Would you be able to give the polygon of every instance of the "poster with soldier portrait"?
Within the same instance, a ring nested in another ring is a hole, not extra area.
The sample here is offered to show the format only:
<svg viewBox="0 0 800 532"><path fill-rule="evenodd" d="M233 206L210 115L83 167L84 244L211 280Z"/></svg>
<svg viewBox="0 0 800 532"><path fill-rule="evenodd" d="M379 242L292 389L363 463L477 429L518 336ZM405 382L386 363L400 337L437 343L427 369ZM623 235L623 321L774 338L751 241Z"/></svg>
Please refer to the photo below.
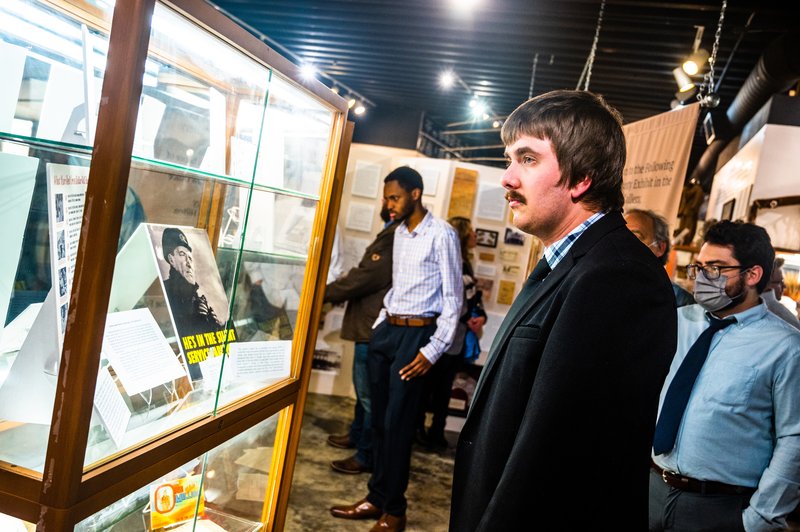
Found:
<svg viewBox="0 0 800 532"><path fill-rule="evenodd" d="M237 339L233 330L226 330L229 314L229 305L207 233L202 229L193 227L146 224L159 269L159 276L180 349L192 380L196 381L203 378L203 363L227 352L227 345ZM209 371L215 364L208 364Z"/></svg>

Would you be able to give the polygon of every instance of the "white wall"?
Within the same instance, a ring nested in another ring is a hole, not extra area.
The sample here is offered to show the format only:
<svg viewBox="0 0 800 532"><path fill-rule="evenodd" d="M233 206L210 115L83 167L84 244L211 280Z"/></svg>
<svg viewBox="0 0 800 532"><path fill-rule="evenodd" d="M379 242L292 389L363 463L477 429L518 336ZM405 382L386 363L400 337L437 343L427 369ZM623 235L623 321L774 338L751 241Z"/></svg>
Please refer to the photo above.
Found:
<svg viewBox="0 0 800 532"><path fill-rule="evenodd" d="M718 171L713 182L706 219L720 219L725 204L731 200L735 201L732 219L747 219L750 206L754 200L800 195L800 177L797 172L800 167L800 127L794 126L767 124ZM787 206L772 210L761 210L755 222L765 227L769 233L774 246L789 249L800 249L800 206Z"/></svg>

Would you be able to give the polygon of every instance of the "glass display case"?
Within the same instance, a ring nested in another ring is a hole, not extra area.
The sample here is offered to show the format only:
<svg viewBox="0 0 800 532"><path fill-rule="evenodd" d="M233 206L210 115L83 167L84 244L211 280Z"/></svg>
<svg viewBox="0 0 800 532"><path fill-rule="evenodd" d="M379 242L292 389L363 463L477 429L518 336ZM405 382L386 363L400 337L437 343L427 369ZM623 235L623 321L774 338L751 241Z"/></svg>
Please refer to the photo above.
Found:
<svg viewBox="0 0 800 532"><path fill-rule="evenodd" d="M43 530L153 530L157 529L244 530L279 527L284 517L329 254L352 126L346 123L347 102L316 81L300 81L297 68L204 1L7 0L0 5L0 65L7 80L0 89L0 191L3 252L0 263L0 515ZM242 448L249 470L238 467Z"/></svg>

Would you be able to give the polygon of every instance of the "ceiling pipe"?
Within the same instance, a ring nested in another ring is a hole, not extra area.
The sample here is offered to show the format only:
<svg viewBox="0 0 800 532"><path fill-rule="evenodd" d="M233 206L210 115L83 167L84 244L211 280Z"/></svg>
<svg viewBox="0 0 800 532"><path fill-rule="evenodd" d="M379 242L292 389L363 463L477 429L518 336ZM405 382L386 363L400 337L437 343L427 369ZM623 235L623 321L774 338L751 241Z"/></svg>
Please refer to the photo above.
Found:
<svg viewBox="0 0 800 532"><path fill-rule="evenodd" d="M724 133L720 135L707 147L690 176L690 180L697 180L706 191L710 190L719 156L728 143L740 133L746 124L774 94L786 90L800 78L800 32L792 32L781 35L767 46L723 117L727 123L715 129Z"/></svg>

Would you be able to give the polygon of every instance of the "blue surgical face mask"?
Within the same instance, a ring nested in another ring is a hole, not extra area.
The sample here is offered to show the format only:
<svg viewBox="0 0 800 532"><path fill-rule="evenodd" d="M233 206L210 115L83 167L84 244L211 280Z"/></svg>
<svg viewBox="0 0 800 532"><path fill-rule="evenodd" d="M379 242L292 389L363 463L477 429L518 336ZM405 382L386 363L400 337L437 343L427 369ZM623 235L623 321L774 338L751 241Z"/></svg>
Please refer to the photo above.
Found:
<svg viewBox="0 0 800 532"><path fill-rule="evenodd" d="M706 277L704 271L700 269L695 280L693 293L695 301L709 312L715 312L726 309L739 303L745 296L744 288L741 293L731 298L725 290L729 277L721 274L718 279L710 280ZM748 270L744 270L737 275L741 275Z"/></svg>

